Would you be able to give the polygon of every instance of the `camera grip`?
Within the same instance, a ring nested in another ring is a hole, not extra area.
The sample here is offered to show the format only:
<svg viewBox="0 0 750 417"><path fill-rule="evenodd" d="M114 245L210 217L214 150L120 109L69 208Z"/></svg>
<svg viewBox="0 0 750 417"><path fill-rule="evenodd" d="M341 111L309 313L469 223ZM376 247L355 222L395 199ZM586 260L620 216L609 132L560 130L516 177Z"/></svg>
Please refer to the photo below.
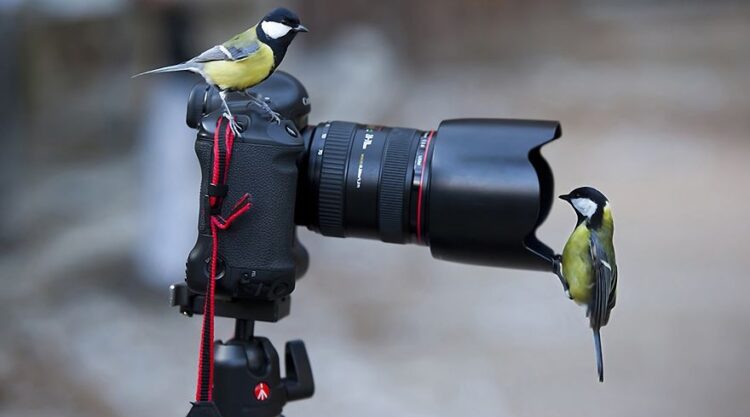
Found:
<svg viewBox="0 0 750 417"><path fill-rule="evenodd" d="M234 144L226 184L229 189L220 212L226 217L233 205L246 193L250 195L252 207L248 213L236 219L230 228L219 232L216 292L217 296L235 298L273 300L290 294L294 290L296 272L294 211L298 176L297 159L304 150L301 140L297 140L282 129L268 129L260 139L236 138ZM207 195L213 156L213 141L199 135L195 147L202 174L200 197L199 235L195 246L189 255L187 265L187 283L192 291L204 293L209 275L211 250L210 208Z"/></svg>

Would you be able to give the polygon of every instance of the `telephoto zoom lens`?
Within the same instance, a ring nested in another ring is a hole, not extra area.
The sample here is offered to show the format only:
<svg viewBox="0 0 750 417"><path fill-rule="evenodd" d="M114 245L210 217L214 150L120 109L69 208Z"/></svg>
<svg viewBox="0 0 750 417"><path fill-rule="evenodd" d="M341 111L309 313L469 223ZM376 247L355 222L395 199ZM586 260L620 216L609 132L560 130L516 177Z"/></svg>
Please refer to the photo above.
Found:
<svg viewBox="0 0 750 417"><path fill-rule="evenodd" d="M535 237L536 229L545 219L551 207L553 195L553 177L550 167L541 155L540 147L561 135L559 123L550 121L491 119L444 120L436 131L366 125L337 121L308 127L304 130L308 151L304 161L300 162L296 222L326 236L371 238L394 243L415 243L429 246L433 256L440 259L473 264L543 270L551 269L554 251Z"/></svg>
<svg viewBox="0 0 750 417"><path fill-rule="evenodd" d="M329 122L317 126L310 139L307 166L303 168L306 179L300 186L305 188L303 200L309 203L305 209L309 216L308 226L324 235L341 237L352 236L379 239L386 242L398 243L419 242L424 206L419 199L425 195L423 189L427 173L424 167L429 155L430 142L435 133L405 128L370 126L347 122Z"/></svg>

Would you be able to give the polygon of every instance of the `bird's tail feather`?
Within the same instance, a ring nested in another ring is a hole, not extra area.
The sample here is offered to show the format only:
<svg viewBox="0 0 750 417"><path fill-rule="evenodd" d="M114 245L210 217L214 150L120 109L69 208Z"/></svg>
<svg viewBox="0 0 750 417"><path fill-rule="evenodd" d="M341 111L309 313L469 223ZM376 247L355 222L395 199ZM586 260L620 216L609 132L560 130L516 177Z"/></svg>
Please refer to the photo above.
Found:
<svg viewBox="0 0 750 417"><path fill-rule="evenodd" d="M600 333L600 328L593 328L593 334L595 349L597 369L600 383L604 381L604 377L603 358Z"/></svg>
<svg viewBox="0 0 750 417"><path fill-rule="evenodd" d="M195 71L195 66L191 63L183 63L174 65L163 67L152 70L146 71L135 75L130 78L135 78L144 75L159 73L175 72L182 71Z"/></svg>

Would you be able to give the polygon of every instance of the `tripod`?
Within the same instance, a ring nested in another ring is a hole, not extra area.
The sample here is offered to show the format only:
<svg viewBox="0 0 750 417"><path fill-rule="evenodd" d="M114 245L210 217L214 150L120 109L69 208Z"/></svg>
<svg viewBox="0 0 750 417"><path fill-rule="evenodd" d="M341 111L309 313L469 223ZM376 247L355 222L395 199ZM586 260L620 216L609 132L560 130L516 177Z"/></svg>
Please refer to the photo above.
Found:
<svg viewBox="0 0 750 417"><path fill-rule="evenodd" d="M193 408L187 417L275 417L281 415L283 407L287 402L312 397L314 390L313 376L304 343L300 340L287 342L285 348L285 361L286 377L281 378L279 358L277 351L268 339L254 335L254 321L277 322L290 313L291 296L272 301L236 300L215 299L215 315L235 319L234 337L226 342L215 340L214 347L215 363L213 395L216 408ZM204 296L191 291L184 282L171 287L170 304L179 308L181 313L190 316L203 313Z"/></svg>

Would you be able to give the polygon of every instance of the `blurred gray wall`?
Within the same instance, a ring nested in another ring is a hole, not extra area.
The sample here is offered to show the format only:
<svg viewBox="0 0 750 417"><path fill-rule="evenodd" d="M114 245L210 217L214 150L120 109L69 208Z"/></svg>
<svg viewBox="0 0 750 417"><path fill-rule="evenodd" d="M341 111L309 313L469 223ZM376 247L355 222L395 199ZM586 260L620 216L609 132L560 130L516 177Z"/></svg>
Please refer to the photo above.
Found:
<svg viewBox="0 0 750 417"><path fill-rule="evenodd" d="M601 188L613 202L617 225L616 242L621 273L618 305L603 335L608 382L596 383L591 340L583 310L566 300L553 275L475 267L435 261L424 248L352 239L323 238L303 230L300 236L312 254L312 266L295 293L292 315L278 324L257 326L279 346L293 337L306 339L318 387L313 399L289 405L287 415L662 416L748 416L750 338L748 292L750 145L750 5L741 1L461 1L324 1L287 3L299 12L311 32L295 41L281 67L303 80L313 98L312 122L334 119L430 128L447 118L473 116L559 119L563 124L564 138L544 148L561 193L584 183ZM0 321L0 411L2 417L184 415L194 390L199 320L183 318L166 304L166 283L181 280L186 251L194 242L198 175L190 132L183 126L184 102L195 77L165 76L130 80L132 74L195 54L251 24L276 2L267 1L0 1L0 119L3 127L0 163L2 201ZM568 207L556 205L539 235L553 247L560 249L575 220ZM232 323L220 320L217 337L229 337Z"/></svg>

